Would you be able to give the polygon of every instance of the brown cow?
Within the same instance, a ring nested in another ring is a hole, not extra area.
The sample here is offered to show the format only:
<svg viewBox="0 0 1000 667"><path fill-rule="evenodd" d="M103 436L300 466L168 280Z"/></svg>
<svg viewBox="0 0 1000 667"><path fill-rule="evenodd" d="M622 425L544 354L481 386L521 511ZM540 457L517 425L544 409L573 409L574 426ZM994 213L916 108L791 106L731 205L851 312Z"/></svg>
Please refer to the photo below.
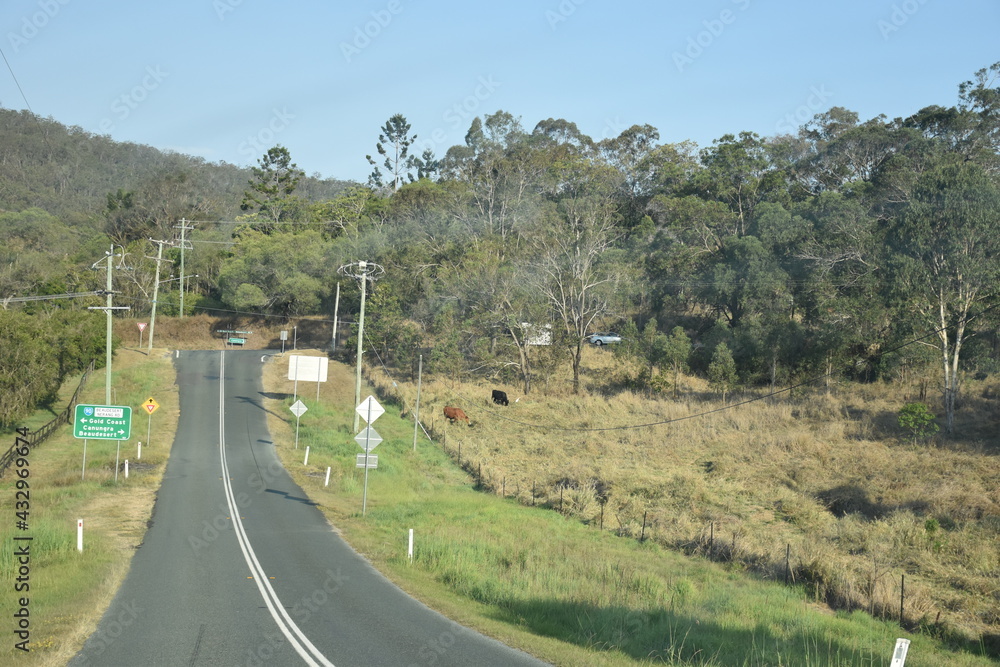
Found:
<svg viewBox="0 0 1000 667"><path fill-rule="evenodd" d="M468 417L461 408L446 406L444 408L444 415L452 424L456 421L465 421L471 427L471 423Z"/></svg>

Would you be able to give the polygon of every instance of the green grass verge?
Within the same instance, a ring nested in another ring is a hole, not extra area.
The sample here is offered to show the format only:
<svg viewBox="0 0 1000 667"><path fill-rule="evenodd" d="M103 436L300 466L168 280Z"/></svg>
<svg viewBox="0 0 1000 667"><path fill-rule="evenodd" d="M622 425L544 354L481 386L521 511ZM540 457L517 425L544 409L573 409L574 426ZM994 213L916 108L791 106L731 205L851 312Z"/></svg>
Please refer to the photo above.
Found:
<svg viewBox="0 0 1000 667"><path fill-rule="evenodd" d="M0 574L4 592L0 599L0 637L0 664L65 665L94 628L125 575L134 549L142 540L175 429L177 408L175 376L169 356L146 357L134 352L120 352L113 368L114 404L133 406L132 439L122 442L121 460L131 459L129 480L120 472L117 484L114 478L116 441L88 440L86 474L82 470L83 441L73 437L69 425L62 426L54 435L31 450L28 456L28 530L16 528L15 504L18 478L16 466L9 469L0 481L0 498L7 514L0 518ZM15 536L31 536L27 591L15 591L20 565L15 556ZM41 410L24 422L31 428L38 428L65 406L79 382L79 377L68 380L52 410ZM29 653L16 649L14 614L20 610L20 597L27 597L30 627ZM101 370L92 374L81 396L81 403L104 404L105 373ZM152 422L154 445L146 443L147 419L139 405L152 394L161 405ZM77 522L84 519L84 552L77 551ZM4 449L15 441L13 432L3 435ZM141 462L135 460L138 440L144 442Z"/></svg>
<svg viewBox="0 0 1000 667"><path fill-rule="evenodd" d="M907 665L994 665L988 658L947 646L928 636L905 632L895 623L876 620L864 613L837 613L810 603L804 590L754 578L734 569L593 529L551 510L529 507L474 489L468 476L443 454L440 447L421 438L416 454L412 449L413 424L399 418L400 407L385 403L386 413L374 425L385 441L376 449L379 469L369 472L366 515L362 516L363 470L354 467L359 448L353 439L353 390L348 371L331 367L331 382L323 394L341 399L314 401L310 390L299 396L310 409L300 422L299 451L292 451L295 422L287 408L293 400L276 401L272 411L289 418L272 421L272 433L286 466L354 546L408 591L453 618L557 664L619 665L646 663L697 665L888 665L897 636L912 640ZM272 373L268 391L292 391L277 374ZM406 554L408 529L416 531L413 563ZM465 425L449 426L449 446L460 437ZM323 486L327 466L331 468L330 487ZM310 447L309 465L303 465L304 447Z"/></svg>

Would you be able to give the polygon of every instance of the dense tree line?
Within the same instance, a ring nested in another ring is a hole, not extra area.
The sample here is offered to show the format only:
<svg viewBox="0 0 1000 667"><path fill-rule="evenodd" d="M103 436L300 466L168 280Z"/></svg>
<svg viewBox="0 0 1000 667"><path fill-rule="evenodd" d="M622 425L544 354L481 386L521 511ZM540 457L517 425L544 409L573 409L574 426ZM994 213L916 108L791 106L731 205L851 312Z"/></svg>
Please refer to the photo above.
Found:
<svg viewBox="0 0 1000 667"><path fill-rule="evenodd" d="M106 338L103 318L95 318L89 312L58 309L53 311L22 311L0 310L0 378L0 424L4 427L14 426L37 406L47 404L54 399L59 388L68 376L81 372L91 360L102 366Z"/></svg>
<svg viewBox="0 0 1000 667"><path fill-rule="evenodd" d="M552 354L569 363L578 386L585 336L597 328L621 327L630 341L619 352L640 362L632 386L653 390L670 389L682 367L704 375L723 395L739 385L777 385L821 375L870 380L933 364L941 379L948 430L963 371L993 372L997 368L995 302L1000 240L998 152L1000 113L999 63L961 85L955 107L930 106L907 118L861 120L855 112L836 107L816 116L795 134L763 138L751 132L723 136L701 151L690 143L660 144L657 128L636 125L613 138L595 141L565 119L547 119L529 130L504 110L473 120L464 142L433 162L437 178L417 178L421 165L404 154L415 138L401 113L391 118L379 136L379 154L396 145L387 168L393 176L387 187L356 188L300 214L313 227L285 230L235 246L224 267L223 300L235 306L269 308L292 314L329 310L333 266L362 256L388 269L374 294L383 300L370 311L385 354L408 356L407 347L419 342L434 348L431 365L448 372L466 370L521 383L527 392L553 368ZM553 325L553 349L532 345L534 327Z"/></svg>
<svg viewBox="0 0 1000 667"><path fill-rule="evenodd" d="M77 199L71 210L48 207L61 191L48 142L97 161L115 146L50 123L44 138L22 114L16 120L34 142L31 164L0 143L0 201L18 218L0 218L0 231L17 228L16 220L40 221L38 233L3 232L26 249L6 269L10 282L41 289L43 272L32 254L40 236L92 214L98 192L104 242L117 242L136 259L123 274L134 300L149 303L149 234L171 235L182 215L202 221L191 236L196 242L189 255L199 277L191 287L203 295L202 304L285 316L331 313L339 266L362 258L385 266L385 276L373 287L368 334L384 359L406 366L420 347L431 348L428 363L433 371L466 372L521 384L526 392L543 385L558 364L567 363L579 388L586 335L598 329L621 328L626 338L618 353L636 361L628 386L647 391L674 391L682 369L705 376L722 395L740 386L789 384L802 378L837 375L865 381L930 367L941 380L949 428L963 373L998 370L995 285L1000 250L1000 62L960 85L955 106L929 106L907 118L865 120L838 106L816 116L791 136L726 135L700 149L691 143L661 143L658 129L639 124L600 142L580 132L571 120L546 119L527 129L518 118L503 110L474 119L462 143L439 157L408 153L416 138L402 113L390 117L375 144L386 174L377 168L367 186L353 185L326 197L305 177L282 146L272 147L249 173L158 154L142 167L144 178L129 181L121 175L139 171L135 146L113 175L93 170L84 186L91 209ZM70 256L63 281L94 284L95 277L74 273ZM342 307L357 308L357 289L342 290ZM34 168L45 173L37 190L29 186ZM542 331L552 344L537 345Z"/></svg>

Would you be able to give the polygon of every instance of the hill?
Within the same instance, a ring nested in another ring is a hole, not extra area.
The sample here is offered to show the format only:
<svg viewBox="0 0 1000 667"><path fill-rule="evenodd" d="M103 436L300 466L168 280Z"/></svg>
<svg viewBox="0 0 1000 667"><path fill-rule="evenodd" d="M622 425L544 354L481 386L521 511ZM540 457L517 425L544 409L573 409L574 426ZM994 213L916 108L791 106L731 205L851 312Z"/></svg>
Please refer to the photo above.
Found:
<svg viewBox="0 0 1000 667"><path fill-rule="evenodd" d="M93 219L107 206L108 195L119 191L143 193L151 197L161 196L168 200L163 204L176 208L177 216L199 214L208 218L232 219L240 213L239 205L251 174L250 169L222 162L212 163L200 158L139 144L118 141L27 112L0 108L0 211L20 211L34 207L68 220ZM345 181L304 177L299 185L298 194L310 201L333 198L351 184Z"/></svg>

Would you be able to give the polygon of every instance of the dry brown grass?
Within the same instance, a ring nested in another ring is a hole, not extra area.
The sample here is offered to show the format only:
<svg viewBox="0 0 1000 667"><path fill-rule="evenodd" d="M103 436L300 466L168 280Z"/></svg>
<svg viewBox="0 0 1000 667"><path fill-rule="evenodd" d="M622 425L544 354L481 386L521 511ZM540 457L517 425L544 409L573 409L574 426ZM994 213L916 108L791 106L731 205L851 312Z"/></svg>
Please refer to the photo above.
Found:
<svg viewBox="0 0 1000 667"><path fill-rule="evenodd" d="M970 384L957 422L970 437L938 437L914 446L896 426L896 413L909 398L905 387L886 385L839 385L830 390L803 390L712 413L723 406L697 378L686 378L684 392L677 401L628 393L604 396L605 380L616 372L617 361L605 350L587 350L589 393L572 397L559 382L550 384L551 393L522 396L517 387L425 377L421 397L421 418L438 438L473 474L481 474L483 487L531 503L546 504L596 526L601 524L603 492L603 528L633 538L641 535L677 549L724 560L768 578L784 578L786 548L791 550L791 576L819 600L838 608L866 610L882 616L898 616L900 575L906 574L906 613L908 622L975 635L1000 633L1000 470L996 464L997 390ZM405 407L414 404L416 386L374 368L368 375L383 396L396 396ZM444 405L461 406L474 425L447 424L441 412ZM508 408L490 402L490 388L504 389L512 401ZM730 398L730 405L752 396Z"/></svg>
<svg viewBox="0 0 1000 667"><path fill-rule="evenodd" d="M155 348L188 349L221 349L224 345L225 336L216 332L222 330L251 331L251 335L245 336L247 349L281 349L280 330L288 330L288 337L285 350L291 350L294 341L301 348L313 347L322 349L329 346L332 334L331 323L314 318L292 318L286 321L275 318L238 317L225 315L199 314L183 318L157 316L154 338ZM149 317L115 319L114 330L125 348L138 348L140 340L136 322L149 322ZM141 350L145 350L148 343L149 327L143 334Z"/></svg>

